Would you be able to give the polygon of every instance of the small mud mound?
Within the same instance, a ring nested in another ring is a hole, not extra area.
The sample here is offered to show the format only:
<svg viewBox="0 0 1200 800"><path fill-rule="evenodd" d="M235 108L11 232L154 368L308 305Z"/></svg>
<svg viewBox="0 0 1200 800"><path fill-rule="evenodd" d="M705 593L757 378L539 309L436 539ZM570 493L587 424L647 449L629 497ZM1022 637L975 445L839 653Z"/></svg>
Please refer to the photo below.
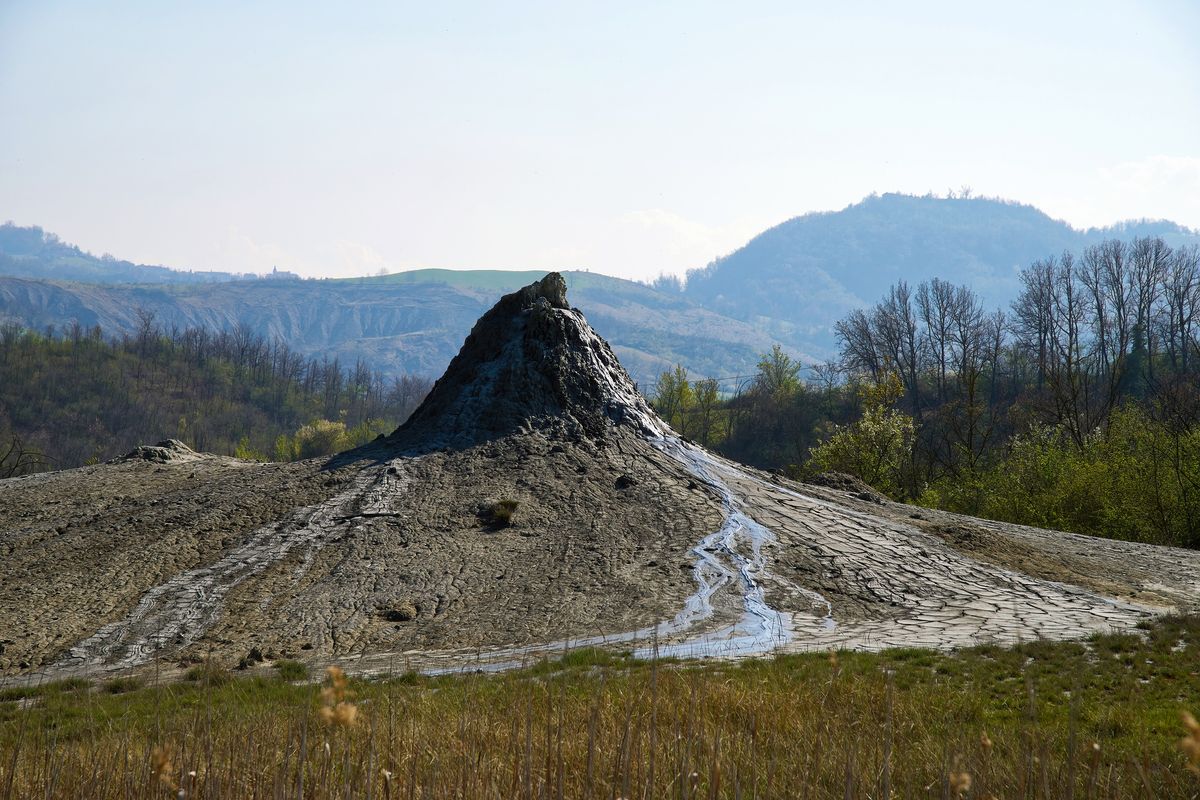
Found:
<svg viewBox="0 0 1200 800"><path fill-rule="evenodd" d="M847 493L863 501L882 504L887 502L887 498L877 492L873 488L856 476L839 472L824 472L806 479L804 483Z"/></svg>
<svg viewBox="0 0 1200 800"><path fill-rule="evenodd" d="M112 463L118 463L144 461L159 463L194 460L203 457L177 439L168 439L160 442L153 446L143 445L116 459Z"/></svg>
<svg viewBox="0 0 1200 800"><path fill-rule="evenodd" d="M510 435L538 431L564 440L602 439L615 423L645 434L661 434L669 429L648 407L608 344L592 330L580 311L568 307L565 282L559 273L549 273L544 279L504 297L477 322L461 349L420 407L389 439L394 443L420 450L468 447Z"/></svg>

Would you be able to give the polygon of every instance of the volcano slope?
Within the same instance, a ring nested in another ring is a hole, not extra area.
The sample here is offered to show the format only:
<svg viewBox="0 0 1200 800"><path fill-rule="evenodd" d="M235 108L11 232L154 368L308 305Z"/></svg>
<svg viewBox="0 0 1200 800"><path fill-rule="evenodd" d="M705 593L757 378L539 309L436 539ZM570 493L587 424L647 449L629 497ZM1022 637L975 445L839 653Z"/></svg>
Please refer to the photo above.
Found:
<svg viewBox="0 0 1200 800"><path fill-rule="evenodd" d="M209 658L231 665L255 649L266 657L340 663L358 671L496 669L583 644L616 643L644 655L733 656L830 647L957 646L1038 638L1068 638L1135 625L1152 614L1200 610L1200 554L1017 527L864 499L855 491L790 483L726 461L676 436L646 405L609 348L566 301L565 282L555 273L501 301L480 319L446 373L410 420L390 436L331 459L285 464L257 464L195 453L175 441L144 447L110 464L0 481L0 671L9 676L171 668Z"/></svg>

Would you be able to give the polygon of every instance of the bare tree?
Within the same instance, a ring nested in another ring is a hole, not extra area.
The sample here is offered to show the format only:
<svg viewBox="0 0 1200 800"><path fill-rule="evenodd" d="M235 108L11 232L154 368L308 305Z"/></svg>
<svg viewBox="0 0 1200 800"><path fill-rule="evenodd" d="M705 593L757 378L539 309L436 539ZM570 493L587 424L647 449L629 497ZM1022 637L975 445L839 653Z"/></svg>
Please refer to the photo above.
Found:
<svg viewBox="0 0 1200 800"><path fill-rule="evenodd" d="M873 319L877 340L882 346L884 353L899 373L909 398L914 417L919 421L922 415L919 377L922 368L923 344L911 290L907 282L901 281L890 289L888 295L874 310Z"/></svg>
<svg viewBox="0 0 1200 800"><path fill-rule="evenodd" d="M5 479L39 471L48 466L49 461L39 450L26 446L21 438L15 434L10 434L8 445L0 446L0 479Z"/></svg>
<svg viewBox="0 0 1200 800"><path fill-rule="evenodd" d="M931 282L923 282L919 285L917 295L917 304L924 329L924 337L928 354L932 360L935 371L936 396L939 401L945 401L947 394L947 383L948 361L951 333L952 306L955 301L954 285L935 277Z"/></svg>

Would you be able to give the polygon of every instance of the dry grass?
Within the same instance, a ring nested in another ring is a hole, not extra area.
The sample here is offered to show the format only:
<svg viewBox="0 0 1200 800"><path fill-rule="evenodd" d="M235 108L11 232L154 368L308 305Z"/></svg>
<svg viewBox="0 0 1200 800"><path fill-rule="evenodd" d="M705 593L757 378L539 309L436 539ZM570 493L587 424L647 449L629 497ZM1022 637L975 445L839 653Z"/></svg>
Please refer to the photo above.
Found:
<svg viewBox="0 0 1200 800"><path fill-rule="evenodd" d="M321 686L297 685L259 676L206 685L196 682L144 688L117 695L100 690L57 690L0 704L0 797L577 798L987 798L1183 798L1200 796L1200 775L1188 769L1200 760L1200 728L1183 712L1200 710L1200 621L1176 619L1157 624L1142 637L1102 638L1090 645L1033 643L1014 649L985 647L950 656L914 650L707 664L635 662L610 652L576 651L565 659L512 674L356 681L332 669Z"/></svg>
<svg viewBox="0 0 1200 800"><path fill-rule="evenodd" d="M513 524L514 516L519 505L518 501L511 499L502 499L493 504L490 509L490 515L492 524L498 527L507 527Z"/></svg>

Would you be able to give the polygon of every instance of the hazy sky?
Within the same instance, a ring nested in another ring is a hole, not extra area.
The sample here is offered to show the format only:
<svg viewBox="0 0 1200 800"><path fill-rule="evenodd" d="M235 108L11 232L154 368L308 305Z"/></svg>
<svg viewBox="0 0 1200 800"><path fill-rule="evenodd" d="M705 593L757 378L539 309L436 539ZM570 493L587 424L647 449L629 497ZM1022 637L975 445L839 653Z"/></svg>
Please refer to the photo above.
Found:
<svg viewBox="0 0 1200 800"><path fill-rule="evenodd" d="M180 267L265 271L276 265L310 275L350 275L419 267L580 268L639 278L701 266L765 228L806 211L840 208L874 191L941 192L962 187L1031 203L1080 227L1148 215L1200 228L1200 2L807 2L485 2L308 4L300 2L0 2L0 219L40 225L94 252Z"/></svg>

